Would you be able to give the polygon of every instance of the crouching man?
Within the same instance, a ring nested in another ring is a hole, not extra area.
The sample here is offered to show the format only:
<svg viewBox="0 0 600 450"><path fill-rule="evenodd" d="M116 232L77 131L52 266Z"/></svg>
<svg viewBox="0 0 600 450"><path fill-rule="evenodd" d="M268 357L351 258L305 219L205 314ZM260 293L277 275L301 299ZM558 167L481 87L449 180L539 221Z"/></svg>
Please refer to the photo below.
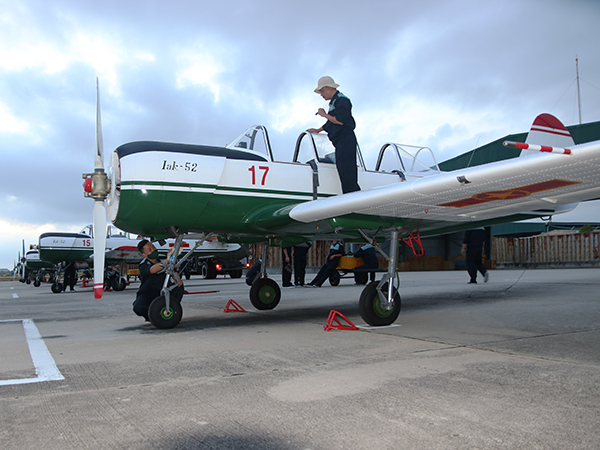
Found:
<svg viewBox="0 0 600 450"><path fill-rule="evenodd" d="M133 311L139 316L143 317L149 322L148 309L152 301L161 294L165 279L167 275L164 268L160 263L158 252L154 245L145 238L138 243L138 249L145 258L139 263L139 268L141 285L137 292L136 298L133 304ZM170 298L181 301L184 291L183 283L182 282L170 292ZM169 280L169 286L174 283Z"/></svg>

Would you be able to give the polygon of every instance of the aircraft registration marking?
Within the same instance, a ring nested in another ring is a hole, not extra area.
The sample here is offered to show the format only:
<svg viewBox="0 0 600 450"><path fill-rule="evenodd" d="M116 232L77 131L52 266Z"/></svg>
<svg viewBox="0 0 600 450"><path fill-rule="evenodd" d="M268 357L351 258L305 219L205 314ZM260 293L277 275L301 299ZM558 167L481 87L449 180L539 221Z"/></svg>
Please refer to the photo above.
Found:
<svg viewBox="0 0 600 450"><path fill-rule="evenodd" d="M18 322L22 323L30 353L31 358L36 371L37 377L33 378L29 378L6 380L0 380L0 386L9 385L25 384L57 380L64 380L64 376L60 373L37 328L32 319L16 319L12 320L0 320L0 323Z"/></svg>
<svg viewBox="0 0 600 450"><path fill-rule="evenodd" d="M460 208L494 201L511 200L526 197L534 193L555 189L581 183L567 180L554 179L547 181L506 190L482 192L465 199L441 204L436 206L442 206Z"/></svg>

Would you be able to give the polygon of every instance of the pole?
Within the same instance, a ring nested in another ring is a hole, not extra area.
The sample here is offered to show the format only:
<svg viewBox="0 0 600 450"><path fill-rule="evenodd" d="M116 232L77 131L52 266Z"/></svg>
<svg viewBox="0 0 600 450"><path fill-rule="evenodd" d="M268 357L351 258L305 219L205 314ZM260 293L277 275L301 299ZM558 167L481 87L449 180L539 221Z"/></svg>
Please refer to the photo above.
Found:
<svg viewBox="0 0 600 450"><path fill-rule="evenodd" d="M578 58L576 54L576 65L577 85L578 102L579 118L579 124L582 124L581 106L580 89L579 71L578 66Z"/></svg>

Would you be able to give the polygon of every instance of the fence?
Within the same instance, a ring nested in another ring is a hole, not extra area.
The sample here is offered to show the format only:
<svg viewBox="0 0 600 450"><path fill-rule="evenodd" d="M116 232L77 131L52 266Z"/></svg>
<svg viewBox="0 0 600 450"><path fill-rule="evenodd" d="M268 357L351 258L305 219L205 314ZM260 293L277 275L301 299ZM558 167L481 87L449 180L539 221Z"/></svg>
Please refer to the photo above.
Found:
<svg viewBox="0 0 600 450"><path fill-rule="evenodd" d="M591 266L600 266L600 233L594 232L592 233L571 233L555 234L551 233L523 238L493 238L493 254L498 266L505 265L529 265L550 266L554 265Z"/></svg>

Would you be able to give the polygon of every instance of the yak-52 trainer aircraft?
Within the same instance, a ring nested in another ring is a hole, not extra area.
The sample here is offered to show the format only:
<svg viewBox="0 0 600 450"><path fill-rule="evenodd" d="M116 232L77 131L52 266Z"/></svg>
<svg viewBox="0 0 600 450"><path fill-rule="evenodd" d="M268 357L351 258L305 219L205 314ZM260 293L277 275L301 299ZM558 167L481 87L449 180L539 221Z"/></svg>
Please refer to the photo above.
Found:
<svg viewBox="0 0 600 450"><path fill-rule="evenodd" d="M110 155L110 169L105 173L99 102L97 98L95 173L84 174L86 195L94 199L94 225L101 229L106 222L105 199L111 221L121 229L156 239L175 237L177 247L187 233L201 233L204 238L215 236L233 242L261 242L271 245L294 245L307 240L370 239L376 234L390 239L389 268L381 280L368 284L359 297L360 314L369 325L380 326L394 323L400 311L397 274L397 255L400 239L418 235L427 236L499 223L546 216L572 209L576 202L600 198L600 141L576 145L564 125L551 115L543 114L535 119L526 143L504 143L509 146L523 149L521 157L443 173L434 165L420 165L421 156L430 149L415 147L412 155L402 146L389 142L382 147L374 170L367 170L359 156L359 181L362 191L342 195L331 146L318 135L303 132L297 141L292 162L274 162L266 129L261 126L252 126L226 147L157 142L132 142L120 146ZM182 314L181 304L171 298L165 281L164 293L150 305L149 317L155 326L168 329L178 324ZM278 284L268 277L265 264L250 289L250 300L257 309L272 309L279 303L281 294ZM167 273L176 278L176 261L172 258L166 265ZM96 294L101 294L102 280L95 279ZM94 257L103 257L104 251L94 251ZM98 238L94 243L104 247Z"/></svg>

